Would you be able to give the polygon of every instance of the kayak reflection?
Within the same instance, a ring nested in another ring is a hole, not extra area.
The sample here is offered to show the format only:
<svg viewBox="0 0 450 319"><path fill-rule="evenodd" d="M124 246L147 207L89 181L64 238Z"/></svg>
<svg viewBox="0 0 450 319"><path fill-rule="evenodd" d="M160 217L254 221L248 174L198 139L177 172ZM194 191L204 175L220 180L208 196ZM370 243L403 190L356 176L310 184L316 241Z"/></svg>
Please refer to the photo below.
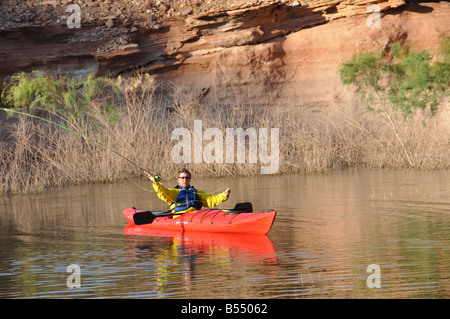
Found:
<svg viewBox="0 0 450 319"><path fill-rule="evenodd" d="M137 226L126 225L124 229L124 235L131 235L157 237L169 237L183 245L204 249L214 247L222 247L242 252L246 252L262 258L267 258L276 259L276 251L271 240L267 235L249 234L219 233L189 232L164 231L156 230L150 230Z"/></svg>
<svg viewBox="0 0 450 319"><path fill-rule="evenodd" d="M183 288L190 291L194 280L196 284L196 288L204 292L199 286L201 276L219 272L225 273L234 272L240 268L245 269L251 264L251 271L255 272L254 276L264 278L276 276L278 271L278 261L276 251L272 242L267 235L222 233L182 232L151 230L136 226L127 225L124 229L124 235L128 236L127 241L130 245L134 244L132 250L136 264L147 263L147 268L156 271L156 290L161 294L177 294L173 290ZM171 286L171 282L184 283L176 288Z"/></svg>

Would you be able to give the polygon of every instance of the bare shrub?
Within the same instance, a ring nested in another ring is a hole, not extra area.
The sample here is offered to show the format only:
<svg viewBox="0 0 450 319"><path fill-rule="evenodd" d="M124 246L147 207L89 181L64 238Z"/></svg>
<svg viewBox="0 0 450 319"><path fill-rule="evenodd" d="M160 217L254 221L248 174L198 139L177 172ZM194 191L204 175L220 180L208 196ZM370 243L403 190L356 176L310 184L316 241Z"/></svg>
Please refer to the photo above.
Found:
<svg viewBox="0 0 450 319"><path fill-rule="evenodd" d="M125 77L119 77L115 82L121 94L116 106L117 118L111 121L111 114L104 111L110 108L111 98L106 95L93 100L88 111L91 125L81 125L74 120L66 129L38 119L16 114L13 118L0 118L1 135L0 142L0 192L19 192L40 191L50 187L97 182L114 182L136 177L143 173L131 162L171 180L180 166L172 161L171 150L175 143L171 138L172 131L179 127L185 127L193 133L194 120L202 120L203 128L213 127L225 132L226 128L279 128L280 174L301 173L324 173L338 168L369 167L383 167L400 168L409 167L404 151L405 147L417 169L448 169L450 165L450 110L447 102L432 118L420 113L404 122L403 117L393 118L393 123L397 125L397 130L393 130L389 123L375 113L368 111L357 98L349 102L340 101L326 106L299 106L294 103L282 104L273 103L267 106L245 105L236 102L225 107L197 98L202 92L177 84L171 85L169 98L174 108L167 108L156 95L156 84L152 76L141 74ZM259 174L260 163L189 163L185 165L197 176L230 176ZM57 122L55 115L41 112L40 116ZM125 156L129 161L116 154Z"/></svg>

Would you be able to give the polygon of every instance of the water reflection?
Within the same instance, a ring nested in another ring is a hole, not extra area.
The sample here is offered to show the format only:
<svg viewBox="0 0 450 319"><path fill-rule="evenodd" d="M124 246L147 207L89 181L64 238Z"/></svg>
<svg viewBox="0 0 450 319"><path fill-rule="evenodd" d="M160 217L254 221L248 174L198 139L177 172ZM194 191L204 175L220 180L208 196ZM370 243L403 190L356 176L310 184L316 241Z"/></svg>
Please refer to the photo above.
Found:
<svg viewBox="0 0 450 319"><path fill-rule="evenodd" d="M256 212L272 208L279 213L268 236L242 236L150 233L124 228L127 223L121 213L127 207L162 210L166 207L154 194L141 190L131 183L110 185L87 185L29 195L10 195L0 197L0 297L53 298L286 298L449 298L450 280L449 232L450 228L450 171L428 172L373 170L360 170L313 176L299 175L212 179L196 179L194 184L208 192L230 186L233 195L220 208L232 208L238 202L251 201ZM81 267L81 289L70 289L66 286L67 268L72 263ZM366 268L371 264L379 264L381 271L381 288L368 289L366 282L369 275ZM148 187L148 180L143 179L137 183Z"/></svg>
<svg viewBox="0 0 450 319"><path fill-rule="evenodd" d="M211 274L220 269L226 269L226 273L230 273L234 267L238 271L240 265L263 265L258 268L262 271L256 276L274 277L277 272L277 261L276 252L270 239L265 235L220 234L208 233L153 231L131 226L126 226L123 233L128 236L126 240L130 257L135 264L148 265L148 261L152 260L151 267L156 274L156 287L158 294L167 295L172 293L171 283L177 282L178 288L190 293L194 290L199 293L198 286L203 284L197 279L204 273ZM220 285L226 284L223 279L223 273L217 273L216 277L202 283L208 283L203 292L207 292L210 281L220 280Z"/></svg>
<svg viewBox="0 0 450 319"><path fill-rule="evenodd" d="M448 186L449 172L412 172L390 171L371 171L343 172L325 176L298 177L297 187L286 200L289 206L278 210L279 219L274 227L271 237L277 249L282 264L285 259L283 255L296 258L298 266L294 268L292 278L295 278L295 269L307 268L319 289L315 289L315 293L323 297L366 297L385 298L389 297L404 298L414 296L442 297L448 295L450 284L442 269L449 271L448 261L450 213L450 190ZM381 289L368 289L366 282L368 275L367 266L371 264L379 264L382 271ZM279 234L291 234L287 241L285 236L280 239ZM292 259L285 265L292 268ZM412 247L411 243L422 243ZM298 208L290 207L296 204Z"/></svg>

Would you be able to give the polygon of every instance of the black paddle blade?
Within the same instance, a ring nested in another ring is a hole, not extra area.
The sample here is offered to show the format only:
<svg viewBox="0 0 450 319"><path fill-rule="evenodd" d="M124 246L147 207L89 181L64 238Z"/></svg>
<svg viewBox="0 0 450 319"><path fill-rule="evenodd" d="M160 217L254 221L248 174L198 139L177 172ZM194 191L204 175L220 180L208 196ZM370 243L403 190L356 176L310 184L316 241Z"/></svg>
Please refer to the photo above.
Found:
<svg viewBox="0 0 450 319"><path fill-rule="evenodd" d="M252 203L248 202L243 202L245 203L237 203L233 209L233 211L244 212L253 212L253 210Z"/></svg>
<svg viewBox="0 0 450 319"><path fill-rule="evenodd" d="M252 213L253 211L252 203L248 202L243 202L245 203L237 203L233 209L231 210L226 210L226 215L231 215L243 213Z"/></svg>
<svg viewBox="0 0 450 319"><path fill-rule="evenodd" d="M138 225L149 224L153 222L157 217L172 216L172 215L171 211L145 211L141 212L138 212L133 215L133 219L135 224Z"/></svg>
<svg viewBox="0 0 450 319"><path fill-rule="evenodd" d="M137 225L149 224L153 222L153 220L158 216L156 216L150 211L146 211L142 212L139 212L134 214L133 217L134 223Z"/></svg>

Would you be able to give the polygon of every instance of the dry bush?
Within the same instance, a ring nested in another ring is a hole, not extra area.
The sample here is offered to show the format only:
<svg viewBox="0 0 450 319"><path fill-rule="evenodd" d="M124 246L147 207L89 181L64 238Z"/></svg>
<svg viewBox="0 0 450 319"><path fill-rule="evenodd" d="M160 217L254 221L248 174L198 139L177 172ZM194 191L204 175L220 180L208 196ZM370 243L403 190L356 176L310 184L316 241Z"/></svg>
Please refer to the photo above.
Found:
<svg viewBox="0 0 450 319"><path fill-rule="evenodd" d="M342 148L340 154L349 163L349 159L354 159L357 164L370 167L411 168L429 170L450 168L450 154L449 141L450 126L449 119L449 104L443 104L440 110L432 117L422 112L417 112L412 118L406 118L392 111L392 116L389 120L386 115L368 111L362 107L363 103L355 99L352 103L341 103L335 106L332 112L331 124L339 127L338 131L342 138Z"/></svg>
<svg viewBox="0 0 450 319"><path fill-rule="evenodd" d="M405 121L402 117L394 118L395 130L389 122L379 114L367 111L357 99L322 107L272 104L268 106L244 105L237 103L225 107L198 98L200 92L180 84L170 86L169 109L156 94L157 86L152 76L141 74L126 77L120 77L115 81L122 95L117 108L118 120L112 123L109 115L104 112L108 98L94 100L88 114L96 124L94 129L82 126L74 127L79 135L35 118L19 115L6 119L1 119L2 135L0 142L0 192L20 192L39 191L50 187L97 182L115 182L142 174L138 167L114 153L117 152L138 165L167 179L172 179L181 166L186 166L197 176L231 176L260 174L261 163L198 163L176 164L171 157L171 150L177 141L171 141L171 135L174 129L184 127L190 130L192 137L194 120L202 120L203 128L217 128L225 134L226 128L279 128L279 173L322 173L339 168L365 167L385 167L398 168L411 167L404 154L406 148L415 169L448 169L450 165L450 110L447 102L433 118L420 113Z"/></svg>

